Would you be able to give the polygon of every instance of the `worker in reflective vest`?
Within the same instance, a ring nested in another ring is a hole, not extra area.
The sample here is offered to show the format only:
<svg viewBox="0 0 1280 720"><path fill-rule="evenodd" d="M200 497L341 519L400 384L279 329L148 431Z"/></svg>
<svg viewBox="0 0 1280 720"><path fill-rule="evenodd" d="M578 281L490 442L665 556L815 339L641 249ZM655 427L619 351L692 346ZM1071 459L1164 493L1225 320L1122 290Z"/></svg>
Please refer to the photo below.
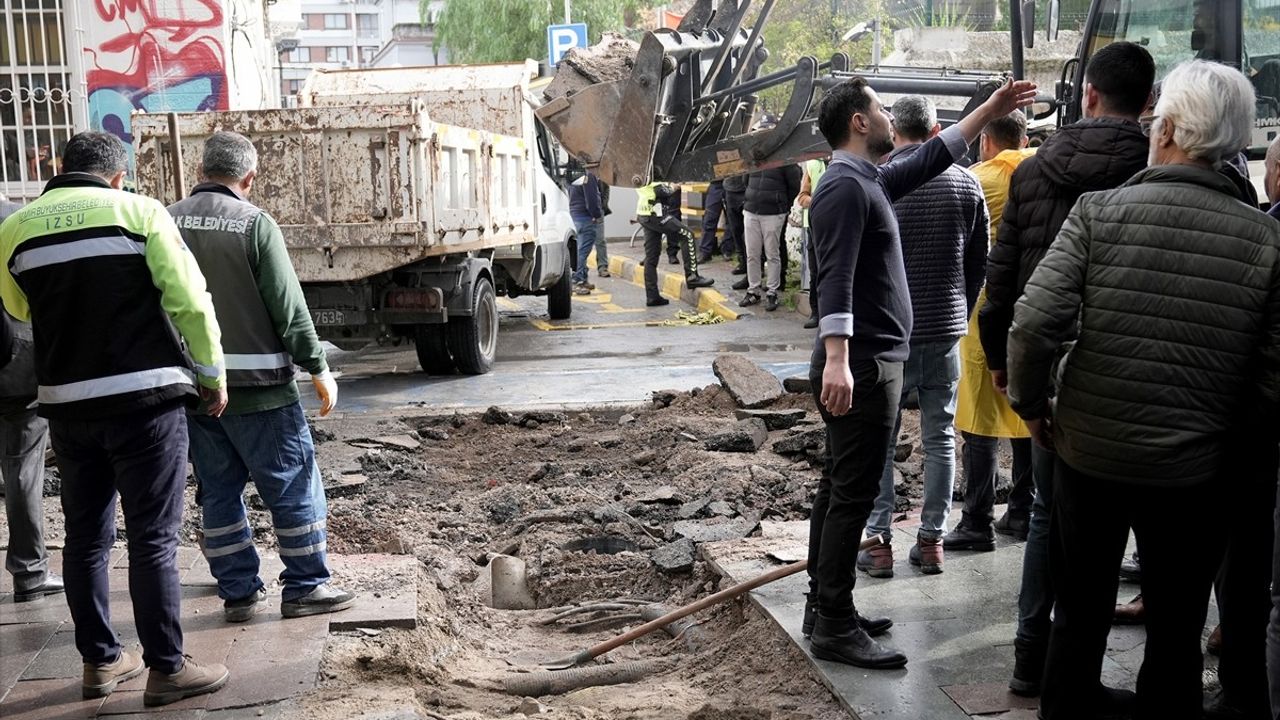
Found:
<svg viewBox="0 0 1280 720"><path fill-rule="evenodd" d="M287 618L339 611L352 606L354 595L330 585L326 551L326 503L312 438L299 399L293 368L295 362L310 373L321 404L320 415L327 415L336 403L337 389L278 226L272 218L247 200L256 177L257 153L251 142L240 134L219 131L206 140L200 172L201 180L189 197L168 208L206 277L224 335L228 380L233 392L226 412L220 419L194 414L189 417L193 463L200 487L205 555L224 602L224 618L233 623L250 619L266 595L242 494L251 477L271 513L284 566L281 612Z"/></svg>
<svg viewBox="0 0 1280 720"><path fill-rule="evenodd" d="M669 301L662 297L657 280L657 265L661 252L662 239L666 235L669 244L677 244L683 257L685 282L689 288L709 287L715 283L712 279L701 276L698 272L694 237L692 231L680 220L680 192L678 187L664 183L653 183L637 189L637 222L644 228L645 246L644 276L648 307L667 305Z"/></svg>
<svg viewBox="0 0 1280 720"><path fill-rule="evenodd" d="M210 414L221 414L227 402L219 328L204 279L167 211L155 200L122 191L127 163L126 147L112 134L86 131L71 138L66 145L61 173L49 181L40 197L12 215L0 227L0 297L14 319L32 322L39 414L49 420L50 436L62 477L61 500L66 530L64 558L65 593L75 627L76 645L84 661L83 696L102 698L149 666L144 704L161 705L220 688L229 676L223 665L201 665L184 655L179 615L180 591L176 554L187 474L188 440L185 412L201 395ZM137 625L143 656L123 648L109 621L108 555L116 538L115 497L118 492L128 526L129 584Z"/></svg>

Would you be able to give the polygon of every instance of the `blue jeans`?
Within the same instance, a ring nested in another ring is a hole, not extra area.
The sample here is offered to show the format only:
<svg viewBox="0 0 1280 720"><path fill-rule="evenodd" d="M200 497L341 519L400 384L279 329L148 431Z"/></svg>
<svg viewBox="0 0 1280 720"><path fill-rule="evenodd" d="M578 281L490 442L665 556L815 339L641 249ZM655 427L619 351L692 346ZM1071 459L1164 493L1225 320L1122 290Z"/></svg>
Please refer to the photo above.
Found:
<svg viewBox="0 0 1280 720"><path fill-rule="evenodd" d="M1054 603L1054 595L1049 569L1050 540L1049 529L1056 456L1053 452L1032 444L1032 472L1035 490L1028 531L1028 538L1024 547L1021 586L1019 594L1019 614L1016 638L1017 645L1033 652L1044 652L1048 644L1051 627L1051 613Z"/></svg>
<svg viewBox="0 0 1280 720"><path fill-rule="evenodd" d="M597 248L597 243L600 238L603 225L591 220L582 221L574 220L577 233L577 263L573 278L574 283L586 283L588 273L587 260L593 248ZM604 243L599 241L598 252L603 252L607 262L607 250L604 250Z"/></svg>
<svg viewBox="0 0 1280 720"><path fill-rule="evenodd" d="M264 586L242 495L251 478L271 515L285 569L281 576L283 601L296 600L330 579L326 558L326 525L327 505L316 460L312 438L300 402L282 408L215 419L204 415L188 415L192 459L200 489L203 517L204 553L223 599L243 599Z"/></svg>
<svg viewBox="0 0 1280 720"><path fill-rule="evenodd" d="M910 356L905 365L902 400L915 388L919 399L922 442L925 454L924 471L924 498L919 536L928 539L939 539L944 532L953 494L955 467L955 441L954 420L960 371L958 339L933 342L915 342L911 344ZM901 426L901 409L899 409L897 422L886 451L887 458L881 480L880 492L868 522L867 535L889 533L895 503L893 459Z"/></svg>

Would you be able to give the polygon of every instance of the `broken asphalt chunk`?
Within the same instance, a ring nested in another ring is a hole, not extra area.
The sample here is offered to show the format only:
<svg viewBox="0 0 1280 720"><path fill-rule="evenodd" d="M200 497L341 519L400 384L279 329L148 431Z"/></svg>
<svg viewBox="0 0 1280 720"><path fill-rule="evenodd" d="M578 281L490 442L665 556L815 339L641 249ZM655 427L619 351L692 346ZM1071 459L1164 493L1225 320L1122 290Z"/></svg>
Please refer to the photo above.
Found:
<svg viewBox="0 0 1280 720"><path fill-rule="evenodd" d="M703 441L704 448L709 451L724 452L753 453L758 451L768 439L768 430L764 421L757 418L751 418L740 421L730 428L709 437Z"/></svg>
<svg viewBox="0 0 1280 720"><path fill-rule="evenodd" d="M694 554L695 548L693 542L685 537L676 541L650 551L650 557L661 572L672 574L687 573L693 569L695 559Z"/></svg>
<svg viewBox="0 0 1280 720"><path fill-rule="evenodd" d="M750 534L755 528L758 522L741 518L727 521L678 521L673 524L673 531L678 535L696 543L712 542L741 539Z"/></svg>
<svg viewBox="0 0 1280 720"><path fill-rule="evenodd" d="M760 408L780 398L784 393L782 383L774 376L744 356L736 354L726 354L717 357L713 363L713 372L734 400L741 406L747 408Z"/></svg>
<svg viewBox="0 0 1280 720"><path fill-rule="evenodd" d="M782 455L792 455L821 450L825 446L826 438L826 431L824 427L820 427L801 431L775 441L772 448L775 453Z"/></svg>
<svg viewBox="0 0 1280 720"><path fill-rule="evenodd" d="M784 430L792 428L803 420L807 413L804 409L786 410L753 410L743 409L735 411L735 417L740 420L755 418L763 420L768 430Z"/></svg>
<svg viewBox="0 0 1280 720"><path fill-rule="evenodd" d="M783 386L786 392L800 394L810 394L812 391L812 383L808 376L801 375L785 378L783 382Z"/></svg>
<svg viewBox="0 0 1280 720"><path fill-rule="evenodd" d="M485 424L494 425L506 425L511 423L513 419L512 414L495 406L491 406L486 411L481 419Z"/></svg>

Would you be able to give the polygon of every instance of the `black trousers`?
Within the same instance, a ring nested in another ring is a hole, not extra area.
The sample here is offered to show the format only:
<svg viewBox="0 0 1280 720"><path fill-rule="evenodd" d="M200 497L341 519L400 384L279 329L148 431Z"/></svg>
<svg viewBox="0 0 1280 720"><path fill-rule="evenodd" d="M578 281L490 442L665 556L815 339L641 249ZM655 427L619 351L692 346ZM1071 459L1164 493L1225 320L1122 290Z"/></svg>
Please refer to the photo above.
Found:
<svg viewBox="0 0 1280 720"><path fill-rule="evenodd" d="M669 245L674 243L679 246L683 260L685 276L690 277L697 274L697 260L694 246L695 238L688 226L670 216L638 216L637 220L644 230L645 253L644 276L647 297L651 300L661 296L657 281L657 268L662 248L662 238L666 237Z"/></svg>
<svg viewBox="0 0 1280 720"><path fill-rule="evenodd" d="M903 382L903 363L878 360L853 360L850 367L854 380L853 403L849 412L840 417L831 416L820 403L822 367L815 366L812 372L813 391L827 429L828 460L815 497L811 516L808 554L811 595L817 598L820 612L829 617L847 617L854 612L853 594L857 549L879 490L887 456L886 452L895 426Z"/></svg>
<svg viewBox="0 0 1280 720"><path fill-rule="evenodd" d="M725 203L726 227L728 231L727 236L732 236L731 241L726 238L729 251L739 253L739 265L745 268L745 225L744 216L745 192L741 193L726 192Z"/></svg>
<svg viewBox="0 0 1280 720"><path fill-rule="evenodd" d="M110 620L108 572L110 550L117 537L115 513L117 491L123 508L128 537L129 589L132 598L134 620L146 665L159 672L174 673L182 666L183 636L179 621L180 591L176 556L188 462L188 438L185 408L180 402L131 414L99 420L50 420L50 436L63 482L61 500L66 522L64 561L66 595L75 628L75 645L86 663L112 663L122 650Z"/></svg>
<svg viewBox="0 0 1280 720"><path fill-rule="evenodd" d="M1260 438L1235 454L1240 462L1233 490L1237 495L1235 515L1227 525L1227 549L1217 586L1221 625L1222 643L1218 673L1226 703L1257 717L1268 718L1270 708L1266 657L1267 630L1271 608L1271 571L1275 538L1274 519L1280 454L1274 439ZM1144 574L1147 560L1143 556L1142 561Z"/></svg>
<svg viewBox="0 0 1280 720"><path fill-rule="evenodd" d="M1200 643L1211 587L1221 561L1226 539L1216 532L1195 532L1209 518L1220 518L1225 511L1225 483L1217 480L1186 487L1143 486L1094 478L1077 471L1059 457L1056 468L1050 532L1050 569L1057 595L1040 707L1044 720L1087 720L1096 717L1098 706L1096 697L1118 586L1118 570L1125 551L1129 527L1133 528L1142 560L1142 590L1146 611L1147 637L1144 660L1137 682L1138 707L1134 720L1164 720L1200 717L1202 702L1201 676L1203 665Z"/></svg>
<svg viewBox="0 0 1280 720"><path fill-rule="evenodd" d="M702 235L699 245L699 252L705 255L714 255L717 251L717 242L716 232L725 207L725 193L722 182L717 181L710 184L707 192L704 197L702 225ZM723 253L728 254L732 246L727 233L720 249Z"/></svg>
<svg viewBox="0 0 1280 720"><path fill-rule="evenodd" d="M962 432L964 443L962 454L962 464L966 479L964 508L960 524L967 528L978 531L986 531L992 525L996 486L998 479L998 460L999 442L998 438ZM1029 438L1011 439L1013 455L1013 484L1008 503L1009 516L1025 521L1029 520L1034 494L1031 456L1033 443Z"/></svg>

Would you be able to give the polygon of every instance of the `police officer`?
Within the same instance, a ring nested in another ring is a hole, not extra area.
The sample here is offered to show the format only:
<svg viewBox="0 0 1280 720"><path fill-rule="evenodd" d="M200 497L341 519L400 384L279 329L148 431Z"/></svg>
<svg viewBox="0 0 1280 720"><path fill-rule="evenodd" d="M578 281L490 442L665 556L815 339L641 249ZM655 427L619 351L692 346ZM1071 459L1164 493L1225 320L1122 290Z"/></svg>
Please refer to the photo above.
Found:
<svg viewBox="0 0 1280 720"><path fill-rule="evenodd" d="M249 620L266 596L242 495L251 477L272 516L284 568L281 612L287 618L339 611L351 607L355 596L329 584L326 549L326 501L309 428L294 380L294 363L309 371L325 416L336 404L337 389L278 226L271 217L247 200L257 174L257 152L251 142L240 134L219 131L206 140L200 172L201 180L189 197L168 208L207 279L224 336L228 381L234 390L226 412L219 418L189 415L193 463L202 494L204 551L224 602L224 618L232 623Z"/></svg>
<svg viewBox="0 0 1280 720"><path fill-rule="evenodd" d="M652 183L638 189L637 221L645 231L645 253L644 276L648 307L668 305L669 301L661 296L657 280L657 264L660 256L663 236L667 237L669 243L678 243L683 259L686 285L691 288L710 287L715 281L698 274L694 235L688 226L682 222L680 216L679 191L677 187L666 183Z"/></svg>
<svg viewBox="0 0 1280 720"><path fill-rule="evenodd" d="M64 565L67 600L75 628L75 643L84 661L82 691L86 698L109 696L118 683L151 668L142 701L147 705L162 705L221 688L230 676L224 665L201 665L183 653L177 547L187 473L188 440L185 409L200 393L211 415L221 414L227 403L220 333L205 281L167 211L155 200L123 191L127 157L123 142L107 132L84 132L67 141L61 173L48 182L42 195L0 225L0 297L13 318L33 323L39 413L46 418L62 478L61 502L66 522ZM108 555L116 539L115 506L118 492L128 529L129 587L143 656L123 649L109 622Z"/></svg>

